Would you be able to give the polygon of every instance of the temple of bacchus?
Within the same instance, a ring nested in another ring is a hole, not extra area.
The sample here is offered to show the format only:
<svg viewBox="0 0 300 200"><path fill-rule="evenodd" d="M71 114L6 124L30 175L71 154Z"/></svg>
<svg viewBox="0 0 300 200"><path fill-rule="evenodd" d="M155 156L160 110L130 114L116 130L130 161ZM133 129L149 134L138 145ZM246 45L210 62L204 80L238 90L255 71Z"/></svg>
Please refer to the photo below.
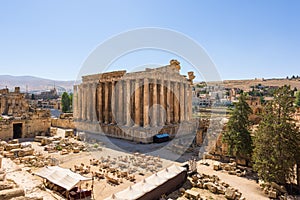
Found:
<svg viewBox="0 0 300 200"><path fill-rule="evenodd" d="M82 76L82 83L74 86L74 101L73 105L74 117L76 124L76 128L81 131L104 134L112 137L116 137L139 142L148 143L152 142L153 136L159 133L169 133L171 137L178 133L192 134L195 130L196 126L192 121L192 87L194 76L193 72L188 72L188 77L180 74L180 63L176 60L171 60L169 65L153 69L146 68L145 71L126 73L126 71L116 71L91 75Z"/></svg>

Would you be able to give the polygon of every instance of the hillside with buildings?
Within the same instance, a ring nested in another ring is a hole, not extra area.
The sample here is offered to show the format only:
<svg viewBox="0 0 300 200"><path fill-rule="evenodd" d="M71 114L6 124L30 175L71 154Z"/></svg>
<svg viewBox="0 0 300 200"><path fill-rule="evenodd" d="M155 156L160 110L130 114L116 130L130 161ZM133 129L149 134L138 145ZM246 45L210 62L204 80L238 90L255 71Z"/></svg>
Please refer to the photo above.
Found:
<svg viewBox="0 0 300 200"><path fill-rule="evenodd" d="M0 88L6 88L12 89L17 86L20 86L20 90L23 92L27 91L31 93L39 92L49 90L54 88L52 87L55 87L59 93L66 91L72 91L74 81L59 81L55 80L47 79L31 76L18 76L4 75L0 75Z"/></svg>
<svg viewBox="0 0 300 200"><path fill-rule="evenodd" d="M272 86L277 86L290 85L292 89L296 87L299 91L300 87L300 78L294 77L296 78L282 78L274 79L276 78L268 79L258 79L240 80L226 80L223 82L225 88L239 88L245 91L249 90L250 87L253 86L261 84L261 85Z"/></svg>

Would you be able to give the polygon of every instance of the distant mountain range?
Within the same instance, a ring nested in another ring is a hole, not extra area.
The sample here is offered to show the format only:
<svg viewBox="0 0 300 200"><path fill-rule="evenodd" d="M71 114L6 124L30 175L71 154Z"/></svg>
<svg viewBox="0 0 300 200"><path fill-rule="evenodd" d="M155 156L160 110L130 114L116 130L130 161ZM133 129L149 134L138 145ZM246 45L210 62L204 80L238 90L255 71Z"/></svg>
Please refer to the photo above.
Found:
<svg viewBox="0 0 300 200"><path fill-rule="evenodd" d="M24 92L28 91L29 92L38 92L53 89L54 87L59 91L57 92L72 91L73 89L74 81L59 81L31 76L18 76L4 75L0 75L0 89L6 88L6 87L10 89L10 90L14 90L15 87L20 87L21 91Z"/></svg>
<svg viewBox="0 0 300 200"><path fill-rule="evenodd" d="M74 80L68 81L59 81L55 80L47 79L31 76L18 76L4 75L0 75L0 90L6 87L13 91L15 87L19 86L22 92L38 93L42 91L53 89L55 85L55 87L59 93L66 91L70 92L73 90L73 86L75 82ZM258 79L246 80L224 80L223 85L225 87L231 88L235 87L240 88L244 90L248 90L251 86L259 84L271 86L291 85L292 88L296 87L300 91L300 78L292 79L287 79L281 78L283 79L270 79L262 80Z"/></svg>

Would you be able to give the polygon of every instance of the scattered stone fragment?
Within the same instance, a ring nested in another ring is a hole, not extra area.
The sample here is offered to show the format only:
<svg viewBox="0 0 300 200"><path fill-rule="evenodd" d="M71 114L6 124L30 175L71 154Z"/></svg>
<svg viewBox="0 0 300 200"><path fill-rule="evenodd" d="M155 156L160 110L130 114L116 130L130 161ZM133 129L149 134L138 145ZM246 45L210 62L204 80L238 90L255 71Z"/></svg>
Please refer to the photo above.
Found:
<svg viewBox="0 0 300 200"><path fill-rule="evenodd" d="M278 198L277 197L277 193L276 190L269 190L268 193L268 197L274 199Z"/></svg>
<svg viewBox="0 0 300 200"><path fill-rule="evenodd" d="M3 200L8 200L15 197L25 196L25 193L23 189L19 188L16 188L12 189L4 190L0 191L0 199Z"/></svg>
<svg viewBox="0 0 300 200"><path fill-rule="evenodd" d="M213 167L213 169L217 171L218 169L219 171L221 167L220 166L220 162L216 162L218 161L214 162Z"/></svg>
<svg viewBox="0 0 300 200"><path fill-rule="evenodd" d="M234 200L236 196L236 194L235 189L234 189L230 187L229 186L226 190L225 195L226 198L230 200Z"/></svg>

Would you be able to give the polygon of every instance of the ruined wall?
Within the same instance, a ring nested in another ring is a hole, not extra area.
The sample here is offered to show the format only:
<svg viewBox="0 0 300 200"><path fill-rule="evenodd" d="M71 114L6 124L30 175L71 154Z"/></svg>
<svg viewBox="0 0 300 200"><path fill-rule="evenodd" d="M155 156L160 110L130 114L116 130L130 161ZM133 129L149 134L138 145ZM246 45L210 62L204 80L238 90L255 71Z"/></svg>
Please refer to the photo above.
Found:
<svg viewBox="0 0 300 200"><path fill-rule="evenodd" d="M13 132L13 123L12 125L11 121L7 120L1 120L0 123L0 138L4 140L7 139L12 138Z"/></svg>
<svg viewBox="0 0 300 200"><path fill-rule="evenodd" d="M75 126L73 118L68 118L64 119L58 118L52 118L51 121L51 126L54 127L58 127L68 129L75 129Z"/></svg>
<svg viewBox="0 0 300 200"><path fill-rule="evenodd" d="M29 105L25 98L25 95L21 93L20 94L20 89L19 87L15 87L15 91L10 93L8 89L1 89L0 92L0 114L5 115L7 115L19 117L25 116L26 114L29 110Z"/></svg>
<svg viewBox="0 0 300 200"><path fill-rule="evenodd" d="M19 138L29 138L34 137L37 135L42 135L48 133L50 129L51 124L50 111L48 110L37 110L33 113L29 113L27 114L31 117L25 119L21 118L2 118L0 121L0 139L5 140L12 139L14 135L14 124L20 124L21 126L21 134Z"/></svg>
<svg viewBox="0 0 300 200"><path fill-rule="evenodd" d="M51 123L51 117L50 110L38 109L30 108L29 104L25 98L25 94L21 93L19 87L15 87L15 91L10 93L7 88L0 90L0 139L5 140L15 138L27 138L48 133L50 129Z"/></svg>

